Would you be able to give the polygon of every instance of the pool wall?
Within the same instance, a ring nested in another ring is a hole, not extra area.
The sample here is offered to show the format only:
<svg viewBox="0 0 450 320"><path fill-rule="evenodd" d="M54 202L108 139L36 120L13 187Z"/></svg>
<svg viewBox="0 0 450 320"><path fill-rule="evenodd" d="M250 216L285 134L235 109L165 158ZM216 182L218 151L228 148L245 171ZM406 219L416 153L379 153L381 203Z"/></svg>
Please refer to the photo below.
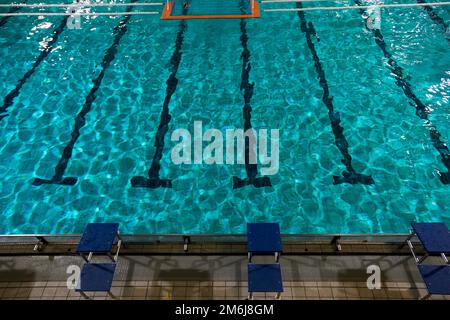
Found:
<svg viewBox="0 0 450 320"><path fill-rule="evenodd" d="M406 240L411 234L396 234L282 234L283 254L399 254L410 254ZM242 234L121 234L123 245L119 254L204 254L208 255L221 254L247 254L247 236ZM0 255L10 254L23 255L74 254L82 234L30 234L28 235L0 235ZM418 240L413 237L412 241L419 254L422 249Z"/></svg>

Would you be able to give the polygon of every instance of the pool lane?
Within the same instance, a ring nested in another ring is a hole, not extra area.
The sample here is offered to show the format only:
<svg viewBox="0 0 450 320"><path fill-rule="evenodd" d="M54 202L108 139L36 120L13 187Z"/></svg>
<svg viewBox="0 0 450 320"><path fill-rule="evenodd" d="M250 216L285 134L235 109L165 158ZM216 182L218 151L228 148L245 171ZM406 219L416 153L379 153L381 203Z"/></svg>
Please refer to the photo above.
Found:
<svg viewBox="0 0 450 320"><path fill-rule="evenodd" d="M60 33L64 31L65 27L62 22L68 17L60 17L50 16L40 17L18 16L16 17L8 17L8 23L0 27L0 58L2 61L2 69L0 72L0 80L3 80L0 89L0 123L4 122L3 118L7 115L7 110L11 108L16 97L19 94L22 87L39 67L48 57L54 48L60 45L58 38ZM20 8L16 7L9 10L15 9L25 11L30 9ZM45 11L44 8L36 8L35 11ZM58 3L58 0L48 0L52 3ZM47 11L53 12L55 9L47 9ZM30 0L26 4L31 4L34 2Z"/></svg>
<svg viewBox="0 0 450 320"><path fill-rule="evenodd" d="M450 138L450 116L448 111L450 106L450 47L439 27L430 19L425 11L421 10L406 12L399 18L399 10L393 10L389 17L395 28L382 28L384 40L390 46L389 50L397 64L403 67L407 79L417 96L426 107L427 120L423 120L425 127L430 122L438 131L441 136L437 139L430 139L430 133L427 131L427 138L434 142L436 146L430 145L421 152L428 153L430 158L429 165L435 176L435 180L441 181L439 173L448 171L436 152L440 152L446 160L446 152L445 147L438 140L448 145ZM446 17L441 9L441 16ZM436 149L444 148L441 152Z"/></svg>
<svg viewBox="0 0 450 320"><path fill-rule="evenodd" d="M4 26L12 16L5 16L0 18L0 28ZM14 13L18 12L21 8L19 7L10 7L10 9L6 12L9 13ZM28 0L24 0L20 3L22 4L26 4Z"/></svg>
<svg viewBox="0 0 450 320"><path fill-rule="evenodd" d="M450 151L445 142L441 140L441 134L433 123L429 120L427 108L423 102L416 95L409 81L404 76L405 72L403 68L399 66L397 62L393 57L392 53L388 50L388 46L384 39L380 29L371 29L375 42L382 51L385 58L387 59L389 67L396 80L395 84L402 89L405 95L411 102L412 106L414 106L416 110L416 115L421 119L426 121L425 125L428 128L433 147L439 152L443 164L447 169L447 171L438 170L439 178L443 184L450 184ZM362 5L361 0L355 0L356 5ZM360 13L364 14L365 10L361 8Z"/></svg>
<svg viewBox="0 0 450 320"><path fill-rule="evenodd" d="M176 216L176 211L164 209L177 203L174 199L175 193L172 189L160 188L151 190L143 188L133 188L129 180L135 175L146 172L156 150L154 142L160 119L161 107L166 95L166 82L171 72L170 59L174 50L174 41L178 28L178 23L161 21L157 18L149 16L132 16L127 25L128 31L121 41L115 58L102 80L102 84L96 93L96 97L85 123L65 175L78 177L78 182L74 187L50 186L35 189L45 191L50 206L57 207L67 213L51 219L57 221L57 228L70 232L79 232L87 221L119 221L123 226L124 230L140 232L150 231L156 233L163 230L157 226L168 217ZM177 170L172 171L166 162L161 167L161 176L176 178ZM106 36L102 41L110 45L113 37L108 33L111 29L97 33ZM169 148L165 147L163 160L171 157ZM62 142L54 152L59 156L63 146ZM171 112L174 119L180 116L175 112ZM47 160L53 159L50 168L55 164L54 156ZM88 48L94 44L87 43L83 47ZM71 118L69 124L74 123Z"/></svg>
<svg viewBox="0 0 450 320"><path fill-rule="evenodd" d="M450 29L449 28L449 24L436 12L432 6L424 6L423 8L427 13L429 17L433 22L441 27L441 31L445 34L446 34L446 36ZM428 3L427 1L423 0L416 0L418 4L419 3L424 4ZM447 40L450 44L450 37L447 37Z"/></svg>
<svg viewBox="0 0 450 320"><path fill-rule="evenodd" d="M74 186L78 179L77 177L64 177L68 165L73 153L73 149L80 135L80 130L85 126L87 114L91 111L93 103L96 98L96 94L102 83L105 73L115 58L117 50L122 38L127 33L127 24L131 17L130 15L126 15L113 30L114 38L112 45L107 49L100 65L101 66L101 70L96 78L92 80L93 86L85 99L85 102L75 119L75 125L73 130L71 133L71 138L63 151L60 159L55 168L55 175L49 180L47 179L35 178L32 184L35 186L39 186L45 184L57 184L69 186ZM131 6L127 7L127 11L131 11L134 7Z"/></svg>
<svg viewBox="0 0 450 320"><path fill-rule="evenodd" d="M63 17L27 17L21 16L11 18L7 24L0 28L0 59L2 62L2 67L0 70L0 106L4 106L7 101L4 100L9 93L11 98L17 87L36 62L47 50L46 47L52 40L52 35L61 23ZM5 120L0 120L0 126L5 127ZM54 43L56 47L60 43ZM10 111L14 112L14 110L10 108Z"/></svg>
<svg viewBox="0 0 450 320"><path fill-rule="evenodd" d="M61 187L36 188L30 184L36 176L51 176L61 155L61 151L71 138L71 128L77 113L85 101L86 96L92 87L92 80L100 71L99 66L105 51L113 39L111 32L121 17L83 19L81 31L65 29L58 45L22 89L21 93L15 102L18 106L4 122L5 126L1 135L0 172L3 184L0 194L2 213L6 220L1 226L4 231L19 230L24 233L41 228L50 231L59 227L64 229L66 219L71 219L72 211L66 209L67 216L62 219L61 212L78 199L76 195L67 196L67 191L58 191ZM76 176L80 174L79 165L72 162L71 169L68 173ZM90 127L84 126L83 133ZM61 218L62 224L57 224Z"/></svg>
<svg viewBox="0 0 450 320"><path fill-rule="evenodd" d="M243 91L244 99L243 115L244 121L244 132L246 132L253 129L251 122L251 111L252 113L251 101L255 84L249 80L250 76L251 66L250 60L251 54L248 48L247 24L245 19L241 19L240 23L242 52L241 56L242 62L242 68L240 90ZM248 185L252 185L257 188L266 187L272 187L270 177L257 177L258 173L258 168L257 163L251 163L250 162L251 152L253 153L252 157L255 162L257 159L255 147L252 151L250 151L250 138L245 137L245 153L244 155L245 167L247 178L243 179L233 175L233 189L241 188ZM256 137L254 137L252 142L256 144Z"/></svg>
<svg viewBox="0 0 450 320"><path fill-rule="evenodd" d="M68 16L62 19L57 27L51 34L51 40L46 43L43 49L40 54L34 62L32 66L23 76L18 82L14 89L9 92L5 97L3 103L0 107L0 121L6 117L8 108L14 104L14 100L20 93L20 91L24 85L28 80L34 73L39 66L47 57L53 50L55 45L58 41L60 35L64 30L67 24Z"/></svg>
<svg viewBox="0 0 450 320"><path fill-rule="evenodd" d="M279 130L279 171L274 175L270 175L273 188L245 188L234 190L234 196L229 198L226 203L227 213L220 215L232 228L232 232L246 232L242 221L277 221L283 229L298 232L324 231L324 224L342 226L344 217L339 206L334 207L334 196L325 191L343 187L332 185L332 175L343 168L340 158L335 155L340 153L334 142L334 137L330 128L328 115L321 99L323 94L304 34L299 31L300 23L296 14L278 15L268 14L260 19L247 20L248 47L251 54L252 67L249 79L255 83L252 99L252 124L255 129ZM329 207L330 215L324 216L324 203ZM366 186L357 185L359 192ZM329 217L335 222L328 224ZM355 185L344 184L350 188Z"/></svg>
<svg viewBox="0 0 450 320"><path fill-rule="evenodd" d="M415 95L425 104L428 118L439 130L441 136L441 140L448 143L450 136L449 108L450 104L450 47L439 27L429 19L428 14L420 8L404 12L397 10L392 10L383 13L383 17L387 17L388 25L383 24L381 29L385 42L390 46L389 50L395 60L404 70L408 81L414 90ZM445 170L438 158L432 162L431 166L437 166ZM424 150L434 156L435 152L432 145L430 149ZM445 18L443 8L436 7Z"/></svg>
<svg viewBox="0 0 450 320"><path fill-rule="evenodd" d="M134 176L131 180L132 186L136 188L149 188L153 189L161 187L168 188L172 188L172 183L170 179L160 179L161 160L163 156L166 136L169 129L169 125L171 118L169 106L171 99L177 88L179 80L177 78L177 74L182 58L182 48L184 39L184 35L187 28L187 24L185 20L181 20L179 23L178 31L176 35L174 50L170 60L170 66L171 72L166 82L166 95L164 100L157 132L156 131L154 146L156 147L150 168L148 171L148 178L143 176Z"/></svg>
<svg viewBox="0 0 450 320"><path fill-rule="evenodd" d="M178 71L179 84L172 100L172 116L170 130L185 129L191 134L191 163L175 165L169 156L163 158L162 167L167 169L168 175L172 178L173 188L165 193L163 203L154 203L151 207L159 207L163 206L164 210L158 214L158 220L154 219L159 229L169 233L178 230L185 232L193 232L200 229L204 232L213 232L220 229L232 231L242 227L245 215L251 213L251 205L243 204L238 208L232 205L232 200L246 190L258 190L257 193L263 192L263 188L245 188L232 190L232 177L246 175L244 164L225 165L225 152L218 155L207 155L203 152L212 141L216 142L216 135L209 141L201 141L206 130L213 129L219 130L225 139L226 129L239 129L243 127L242 113L243 93L240 89L242 78L242 45L240 41L241 34L239 20L226 19L228 20L208 20L188 21L188 26L183 45L183 58ZM168 155L180 141L166 141ZM194 136L194 121L202 123L202 132ZM211 157L223 156L223 163L206 163ZM202 143L202 149L198 151L201 159L195 157L195 145ZM225 141L222 142L225 150Z"/></svg>
<svg viewBox="0 0 450 320"><path fill-rule="evenodd" d="M311 22L307 22L303 11L298 11L298 16L301 22L301 31L306 35L307 44L312 56L320 84L323 90L322 102L327 106L331 126L335 139L335 143L343 157L342 162L347 170L342 172L342 176L333 175L333 183L336 184L348 183L353 184L359 183L361 184L370 185L375 183L371 176L359 173L355 170L352 164L352 157L349 152L349 145L344 133L344 129L341 124L340 113L335 111L326 76L313 42L313 37L318 37ZM298 2L296 4L297 8L303 8L302 3Z"/></svg>
<svg viewBox="0 0 450 320"><path fill-rule="evenodd" d="M410 106L401 88L397 86L380 54L379 48L373 40L373 36L365 28L364 22L357 10L351 10L337 14L333 12L307 12L306 14L313 23L320 39L316 47L327 76L330 91L334 93L334 102L346 116L342 121L348 133L347 137L357 166L365 165L377 183L369 188L346 185L334 186L334 191L322 185L316 204L320 209L324 224L336 226L329 229L333 232L350 232L355 229L371 232L388 232L398 230L408 231L409 220L420 219L425 215L440 219L448 206L443 203L442 195L446 192L440 181L433 176L435 160L435 153L432 149L432 157L424 151L433 148L427 136L428 131L420 125L417 117L408 113ZM384 30L392 28L392 20L383 15L382 24ZM426 24L431 24L425 14Z"/></svg>
<svg viewBox="0 0 450 320"><path fill-rule="evenodd" d="M402 66L415 93L426 106L429 120L439 128L444 140L448 141L450 136L449 108L450 104L450 47L439 27L430 20L426 12L418 8L401 14L401 10L391 10L382 16L388 16L391 27L381 29L384 39L390 45L389 49L397 63ZM442 8L437 7L444 18Z"/></svg>

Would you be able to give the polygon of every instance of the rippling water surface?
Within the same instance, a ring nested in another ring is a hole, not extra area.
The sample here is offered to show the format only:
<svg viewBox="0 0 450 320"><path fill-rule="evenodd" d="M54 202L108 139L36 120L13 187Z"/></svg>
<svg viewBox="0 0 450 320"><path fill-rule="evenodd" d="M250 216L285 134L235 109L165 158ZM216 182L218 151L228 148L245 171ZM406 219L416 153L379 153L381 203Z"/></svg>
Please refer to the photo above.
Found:
<svg viewBox="0 0 450 320"><path fill-rule="evenodd" d="M376 233L407 232L411 220L450 222L449 186L441 182L438 172L448 172L430 136L430 127L438 130L442 143L448 143L450 131L450 35L443 25L433 21L423 8L382 9L380 33L391 58L386 57L358 10L340 11L306 11L303 18L315 28L303 32L297 12L273 13L263 12L259 20L207 20L187 21L184 29L179 21L160 21L159 16L132 15L123 26L124 16L100 16L81 19L81 29L62 28L53 42L54 33L65 17L12 17L0 26L0 104L14 96L0 123L0 233L79 233L87 222L118 221L123 233L244 233L246 221L278 221L284 233ZM249 54L248 86L253 83L251 123L255 129L280 129L280 165L278 174L270 177L273 187L232 189L232 176L247 177L244 165L173 165L169 154L176 143L170 140L171 132L179 127L193 131L193 121L202 121L204 129L244 128L244 89L241 91L244 42ZM162 179L172 179L172 188L133 188L130 181L133 176L146 176L156 151L155 143L167 88L174 88L173 75L178 80L168 106L171 117L165 139L159 174ZM374 184L333 184L333 176L341 176L346 169L328 112L321 80L325 78L334 112L339 112L340 123L354 170L373 178ZM31 185L35 178L51 179L62 157L67 160L64 177L77 177L74 186L55 184ZM405 82L427 110L428 122L417 115L414 103L404 90ZM450 24L450 10L443 6L433 10L446 24ZM295 9L296 3L272 5L264 4L262 8L282 7ZM403 71L393 68L392 61ZM318 61L323 74L318 74ZM334 5L355 3L346 1Z"/></svg>

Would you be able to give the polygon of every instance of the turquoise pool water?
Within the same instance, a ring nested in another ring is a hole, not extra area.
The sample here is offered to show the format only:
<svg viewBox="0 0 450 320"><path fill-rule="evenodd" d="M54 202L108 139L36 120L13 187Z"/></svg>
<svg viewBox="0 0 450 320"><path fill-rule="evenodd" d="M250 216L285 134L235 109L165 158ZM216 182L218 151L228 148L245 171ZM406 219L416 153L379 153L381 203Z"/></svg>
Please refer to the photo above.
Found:
<svg viewBox="0 0 450 320"><path fill-rule="evenodd" d="M261 19L232 20L161 21L158 16L100 16L81 19L81 29L68 29L61 16L33 17L13 17L0 24L0 102L7 107L0 122L0 233L79 233L87 222L118 221L122 233L242 233L246 222L278 221L284 233L376 233L407 232L411 220L450 222L449 185L442 182L438 172L449 172L429 133L433 128L440 132L440 142L448 143L450 130L450 34L422 8L382 9L381 32L390 59L386 57L373 32L367 29L359 10L304 12L303 21L312 22L315 32L301 27L302 19L296 12L274 13L262 12ZM244 128L244 94L253 82L251 123L254 129L280 129L280 171L270 178L272 187L255 188L251 185L233 190L232 176L246 178L245 165L174 165L169 154L176 143L170 140L170 133L177 128L192 129L194 121L202 121L204 129ZM155 142L167 93L167 81L175 77L178 81L167 105L171 116L165 136L159 173L160 179L171 179L172 188L133 188L130 180L136 176L147 176L157 149ZM346 167L342 161L344 148L352 158L351 165L355 172L372 177L374 184L352 183L333 184L333 176L341 177ZM63 177L77 177L75 185L48 184L32 185L36 178L58 181L54 169L66 166ZM413 100L404 93L409 89L428 108L427 121L418 115ZM341 132L331 130L334 123L325 100L339 113ZM242 89L244 45L248 50L247 89ZM434 12L450 25L450 7L435 7ZM296 8L295 2L281 5L262 4L262 8ZM326 80L329 100L324 99L324 85L322 79ZM342 143L342 134L348 143L348 149ZM319 4L303 4L310 8Z"/></svg>

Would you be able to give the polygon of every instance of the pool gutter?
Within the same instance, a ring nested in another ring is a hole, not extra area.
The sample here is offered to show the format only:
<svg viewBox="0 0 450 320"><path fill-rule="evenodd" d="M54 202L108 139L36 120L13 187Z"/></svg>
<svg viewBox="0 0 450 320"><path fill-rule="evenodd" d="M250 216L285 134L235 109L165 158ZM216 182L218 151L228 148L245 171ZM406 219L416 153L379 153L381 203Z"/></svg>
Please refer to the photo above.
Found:
<svg viewBox="0 0 450 320"><path fill-rule="evenodd" d="M371 254L378 255L382 254L409 255L410 251L405 241L410 234L283 234L282 238L284 255L352 255ZM125 244L121 249L121 254L132 255L165 255L169 254L178 255L247 255L246 235L242 234L125 234L121 236ZM21 235L0 235L0 255L71 255L76 254L76 248L81 236L80 234L25 234ZM417 240L413 238L414 246L418 248L418 254L422 251L420 244Z"/></svg>

